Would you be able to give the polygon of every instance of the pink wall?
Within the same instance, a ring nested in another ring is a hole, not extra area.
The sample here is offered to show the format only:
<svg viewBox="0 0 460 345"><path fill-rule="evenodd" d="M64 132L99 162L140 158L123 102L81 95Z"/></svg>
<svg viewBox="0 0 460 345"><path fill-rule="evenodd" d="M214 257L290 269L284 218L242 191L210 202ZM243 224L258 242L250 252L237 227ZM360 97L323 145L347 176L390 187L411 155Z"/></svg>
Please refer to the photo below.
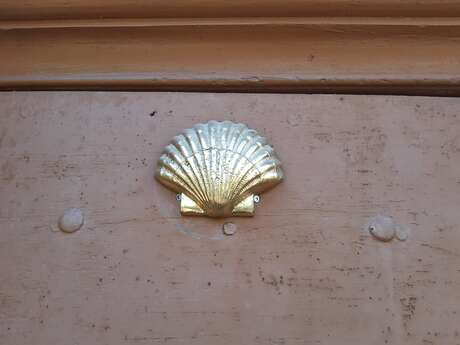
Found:
<svg viewBox="0 0 460 345"><path fill-rule="evenodd" d="M146 344L313 344L335 345L368 344L460 344L460 117L460 99L374 96L268 95L230 94L62 92L22 93L0 93L0 343L5 345ZM287 180L263 196L254 218L231 218L238 228L235 236L222 235L223 220L181 217L175 195L153 180L154 167L166 143L183 129L209 119L241 121L258 130L273 144L283 163ZM378 242L363 228L369 218L382 213L411 228L407 241ZM84 209L85 223L81 230L69 235L57 230L57 219L69 206Z"/></svg>

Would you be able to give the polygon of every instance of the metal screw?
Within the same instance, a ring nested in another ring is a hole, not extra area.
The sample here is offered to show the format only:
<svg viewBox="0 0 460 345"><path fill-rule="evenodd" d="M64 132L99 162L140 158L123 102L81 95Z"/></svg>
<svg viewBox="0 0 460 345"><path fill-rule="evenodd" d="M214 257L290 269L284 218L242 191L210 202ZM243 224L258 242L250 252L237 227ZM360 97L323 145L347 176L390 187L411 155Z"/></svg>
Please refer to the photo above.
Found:
<svg viewBox="0 0 460 345"><path fill-rule="evenodd" d="M176 194L176 199L177 201L181 201L181 194Z"/></svg>
<svg viewBox="0 0 460 345"><path fill-rule="evenodd" d="M260 202L260 196L258 195L254 195L253 199L256 204Z"/></svg>

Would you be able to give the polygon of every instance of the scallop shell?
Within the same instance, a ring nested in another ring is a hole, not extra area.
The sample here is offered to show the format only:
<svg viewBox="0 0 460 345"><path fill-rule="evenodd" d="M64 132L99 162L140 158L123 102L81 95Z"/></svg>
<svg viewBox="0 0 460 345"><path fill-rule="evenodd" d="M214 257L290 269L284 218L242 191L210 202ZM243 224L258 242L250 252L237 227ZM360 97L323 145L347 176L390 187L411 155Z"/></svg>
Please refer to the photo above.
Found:
<svg viewBox="0 0 460 345"><path fill-rule="evenodd" d="M242 216L252 216L254 212L254 196L278 184L283 179L283 173L273 148L266 144L266 140L255 131L240 123L211 121L205 124L198 124L172 139L172 143L167 146L158 163L156 178L167 187L180 194L181 204L181 214L186 215L204 215L212 217L223 217L235 215Z"/></svg>

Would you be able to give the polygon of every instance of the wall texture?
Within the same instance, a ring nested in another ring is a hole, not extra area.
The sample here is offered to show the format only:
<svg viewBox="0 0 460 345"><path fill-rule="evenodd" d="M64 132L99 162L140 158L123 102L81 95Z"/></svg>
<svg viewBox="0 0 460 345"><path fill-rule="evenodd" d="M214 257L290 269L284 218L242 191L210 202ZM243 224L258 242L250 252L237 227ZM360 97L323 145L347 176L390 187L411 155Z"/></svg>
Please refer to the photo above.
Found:
<svg viewBox="0 0 460 345"><path fill-rule="evenodd" d="M460 134L460 99L418 97L161 93L52 92L30 93L0 93L0 343L5 345L112 344L324 344L330 345L373 344L460 344ZM180 217L175 195L153 180L154 164L171 137L190 125L211 119L227 119L244 122L263 133L273 145L283 162L287 180L263 196L253 219L232 218L238 229L235 235L227 238L221 231L223 220ZM412 229L407 241L378 242L363 228L368 218L383 213ZM74 234L64 234L56 228L57 218L69 207L81 207L86 215L84 227Z"/></svg>

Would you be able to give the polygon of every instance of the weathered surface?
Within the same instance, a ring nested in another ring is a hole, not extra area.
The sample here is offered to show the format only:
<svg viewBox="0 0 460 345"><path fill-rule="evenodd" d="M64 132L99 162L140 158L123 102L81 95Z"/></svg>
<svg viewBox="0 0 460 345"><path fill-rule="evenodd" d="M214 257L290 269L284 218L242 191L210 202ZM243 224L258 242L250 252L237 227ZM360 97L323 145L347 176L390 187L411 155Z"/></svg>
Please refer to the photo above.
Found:
<svg viewBox="0 0 460 345"><path fill-rule="evenodd" d="M172 91L224 91L328 93L378 93L414 95L460 95L460 59L454 58L460 55L460 18L427 18L423 19L385 18L358 18L354 17L330 18L241 18L199 20L195 18L179 20L161 18L157 20L69 21L0 22L0 90L139 90ZM353 2L356 9L356 0L345 0Z"/></svg>
<svg viewBox="0 0 460 345"><path fill-rule="evenodd" d="M460 344L460 332L460 99L405 97L140 93L4 93L0 94L0 344L6 344L264 344ZM266 136L283 161L286 180L275 189L263 195L254 219L232 218L239 231L229 238L222 233L223 220L181 217L175 195L153 180L153 171L161 151L170 138L184 128L208 119L242 121ZM375 214L387 214L412 229L407 241L378 242L362 226ZM68 207L79 207L85 212L85 224L79 232L65 235L56 228L57 219Z"/></svg>

